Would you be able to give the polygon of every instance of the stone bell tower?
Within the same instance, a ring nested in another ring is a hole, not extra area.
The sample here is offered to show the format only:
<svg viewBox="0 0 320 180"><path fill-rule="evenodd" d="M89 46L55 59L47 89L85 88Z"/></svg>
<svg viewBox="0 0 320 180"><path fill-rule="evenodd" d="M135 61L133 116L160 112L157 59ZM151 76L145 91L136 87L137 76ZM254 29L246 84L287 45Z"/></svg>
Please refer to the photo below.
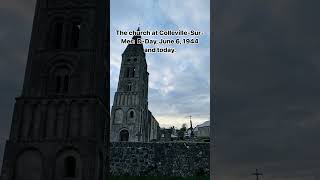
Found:
<svg viewBox="0 0 320 180"><path fill-rule="evenodd" d="M122 59L117 91L114 96L114 100L111 112L111 141L115 142L118 141L145 142L149 141L149 131L148 127L150 126L148 120L148 86L149 74L147 71L147 66L144 49L142 43L137 42L142 36L133 36L134 43L128 45L122 55Z"/></svg>
<svg viewBox="0 0 320 180"><path fill-rule="evenodd" d="M109 127L109 31L106 25L109 21L108 14L109 0L37 0L30 46L22 93L16 100L11 127L10 137L6 144L1 174L2 180L101 180L106 178L108 154Z"/></svg>

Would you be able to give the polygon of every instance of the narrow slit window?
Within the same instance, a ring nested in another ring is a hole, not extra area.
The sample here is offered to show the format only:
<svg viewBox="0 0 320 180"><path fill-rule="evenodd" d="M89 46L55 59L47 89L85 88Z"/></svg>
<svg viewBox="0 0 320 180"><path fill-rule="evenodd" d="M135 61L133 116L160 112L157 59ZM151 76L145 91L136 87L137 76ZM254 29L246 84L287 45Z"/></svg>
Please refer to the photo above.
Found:
<svg viewBox="0 0 320 180"><path fill-rule="evenodd" d="M69 156L67 157L66 157L64 161L65 177L71 177L69 178L76 177L76 159L74 157L70 156Z"/></svg>
<svg viewBox="0 0 320 180"><path fill-rule="evenodd" d="M56 69L55 70L53 77L55 80L55 84L54 82L55 88L54 86L56 94L68 93L70 88L70 75L71 75L70 71L67 67L63 66Z"/></svg>
<svg viewBox="0 0 320 180"><path fill-rule="evenodd" d="M60 93L61 85L61 76L56 76L56 93Z"/></svg>
<svg viewBox="0 0 320 180"><path fill-rule="evenodd" d="M125 142L129 140L129 134L128 130L121 130L120 133L120 141Z"/></svg>
<svg viewBox="0 0 320 180"><path fill-rule="evenodd" d="M126 77L129 77L130 73L130 68L127 68L126 71Z"/></svg>
<svg viewBox="0 0 320 180"><path fill-rule="evenodd" d="M74 48L78 48L79 46L80 34L81 26L80 22L74 22L72 25L72 32L71 47Z"/></svg>
<svg viewBox="0 0 320 180"><path fill-rule="evenodd" d="M64 80L63 92L65 93L68 92L69 86L69 76L67 75L65 75Z"/></svg>
<svg viewBox="0 0 320 180"><path fill-rule="evenodd" d="M132 72L132 77L135 77L135 71L136 71L135 67L133 67Z"/></svg>
<svg viewBox="0 0 320 180"><path fill-rule="evenodd" d="M59 22L55 24L54 35L54 48L58 49L62 48L62 41L63 27L63 23Z"/></svg>
<svg viewBox="0 0 320 180"><path fill-rule="evenodd" d="M132 83L129 83L127 87L128 92L129 91L132 91Z"/></svg>

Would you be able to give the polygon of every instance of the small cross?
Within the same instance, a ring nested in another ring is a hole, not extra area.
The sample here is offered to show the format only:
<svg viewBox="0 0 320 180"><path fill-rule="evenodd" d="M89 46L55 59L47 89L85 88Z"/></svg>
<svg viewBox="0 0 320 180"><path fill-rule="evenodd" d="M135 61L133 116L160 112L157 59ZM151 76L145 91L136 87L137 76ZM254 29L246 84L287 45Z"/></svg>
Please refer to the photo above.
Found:
<svg viewBox="0 0 320 180"><path fill-rule="evenodd" d="M257 168L255 173L253 173L251 174L256 176L256 180L259 180L259 176L262 176L263 174L258 172L258 170Z"/></svg>

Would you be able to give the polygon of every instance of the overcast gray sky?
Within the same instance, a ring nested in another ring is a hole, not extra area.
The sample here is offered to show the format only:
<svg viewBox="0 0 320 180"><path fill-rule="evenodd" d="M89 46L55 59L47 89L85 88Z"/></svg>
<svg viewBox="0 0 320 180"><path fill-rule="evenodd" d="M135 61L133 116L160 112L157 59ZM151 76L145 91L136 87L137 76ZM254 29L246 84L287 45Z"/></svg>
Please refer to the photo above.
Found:
<svg viewBox="0 0 320 180"><path fill-rule="evenodd" d="M15 102L14 98L20 95L21 91L27 58L29 42L30 38L35 4L35 0L2 0L0 3L0 58L0 107L0 155L1 167L5 142L8 138L12 116L14 102Z"/></svg>
<svg viewBox="0 0 320 180"><path fill-rule="evenodd" d="M216 121L217 125L216 164L217 180L241 180L256 179L248 175L258 168L265 174L262 180L312 180L312 176L320 175L320 85L319 81L320 75L320 34L319 14L320 1L283 0L216 0L216 53L214 70L216 87Z"/></svg>
<svg viewBox="0 0 320 180"><path fill-rule="evenodd" d="M144 48L163 47L175 48L177 53L146 53L146 60L148 65L149 79L149 108L162 127L168 127L173 126L180 128L183 123L187 123L189 128L189 119L187 116L192 115L192 120L194 126L210 119L210 33L210 0L204 0L199 1L191 0L184 0L182 4L180 0L111 0L111 77L110 106L112 106L114 94L117 87L121 61L121 55L126 47L126 44L121 44L121 38L127 38L131 40L132 36L117 36L117 30L128 31L136 30L140 26L141 31L179 30L196 31L200 31L204 34L200 36L161 36L142 36L143 39L154 39L158 40L162 39L191 38L199 38L199 44L195 45L155 45L145 44Z"/></svg>

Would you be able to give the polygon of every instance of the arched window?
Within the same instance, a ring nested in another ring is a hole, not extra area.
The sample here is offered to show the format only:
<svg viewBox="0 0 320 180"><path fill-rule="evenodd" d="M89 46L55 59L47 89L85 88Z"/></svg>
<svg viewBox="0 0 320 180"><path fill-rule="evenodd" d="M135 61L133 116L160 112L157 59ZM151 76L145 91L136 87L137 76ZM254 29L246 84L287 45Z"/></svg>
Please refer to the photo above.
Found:
<svg viewBox="0 0 320 180"><path fill-rule="evenodd" d="M15 174L15 178L13 178L11 179L18 180L40 180L44 178L42 177L43 171L43 160L41 155L38 151L32 150L26 150L17 157L15 168L14 170Z"/></svg>
<svg viewBox="0 0 320 180"><path fill-rule="evenodd" d="M65 76L57 75L56 78L56 93L67 93L69 89L69 75L63 75Z"/></svg>
<svg viewBox="0 0 320 180"><path fill-rule="evenodd" d="M63 23L61 22L56 22L54 26L53 33L54 33L52 41L53 45L53 46L55 49L59 49L62 48L62 43L63 27Z"/></svg>
<svg viewBox="0 0 320 180"><path fill-rule="evenodd" d="M69 156L65 158L64 163L64 173L65 177L76 177L76 160L73 156Z"/></svg>
<svg viewBox="0 0 320 180"><path fill-rule="evenodd" d="M132 73L131 77L135 77L135 73L136 69L134 66L132 69Z"/></svg>
<svg viewBox="0 0 320 180"><path fill-rule="evenodd" d="M137 58L134 58L135 63L137 60Z"/></svg>
<svg viewBox="0 0 320 180"><path fill-rule="evenodd" d="M128 123L134 123L135 121L136 116L135 111L134 109L130 109L127 113L127 119Z"/></svg>
<svg viewBox="0 0 320 180"><path fill-rule="evenodd" d="M134 111L131 111L130 114L130 118L134 118Z"/></svg>
<svg viewBox="0 0 320 180"><path fill-rule="evenodd" d="M55 92L58 93L67 93L69 91L70 83L70 72L68 68L66 67L59 67L55 70L54 74L55 78Z"/></svg>
<svg viewBox="0 0 320 180"><path fill-rule="evenodd" d="M130 75L130 70L129 66L126 70L125 78L126 76L128 78Z"/></svg>
<svg viewBox="0 0 320 180"><path fill-rule="evenodd" d="M114 123L117 124L121 124L123 121L123 111L121 109L117 109L115 112Z"/></svg>
<svg viewBox="0 0 320 180"><path fill-rule="evenodd" d="M72 25L71 43L71 48L78 48L79 46L80 35L81 25L79 21L75 21L77 22L73 22Z"/></svg>
<svg viewBox="0 0 320 180"><path fill-rule="evenodd" d="M128 141L129 139L129 134L128 130L124 129L120 131L120 141Z"/></svg>
<svg viewBox="0 0 320 180"><path fill-rule="evenodd" d="M69 76L67 73L64 77L64 84L62 92L63 90L63 94L64 93L68 92L69 86Z"/></svg>
<svg viewBox="0 0 320 180"><path fill-rule="evenodd" d="M127 87L127 91L132 91L133 88L133 84L132 83L128 83Z"/></svg>
<svg viewBox="0 0 320 180"><path fill-rule="evenodd" d="M130 58L126 60L129 62L132 60Z"/></svg>
<svg viewBox="0 0 320 180"><path fill-rule="evenodd" d="M61 77L62 76L58 75L56 77L56 93L59 93L61 88Z"/></svg>

